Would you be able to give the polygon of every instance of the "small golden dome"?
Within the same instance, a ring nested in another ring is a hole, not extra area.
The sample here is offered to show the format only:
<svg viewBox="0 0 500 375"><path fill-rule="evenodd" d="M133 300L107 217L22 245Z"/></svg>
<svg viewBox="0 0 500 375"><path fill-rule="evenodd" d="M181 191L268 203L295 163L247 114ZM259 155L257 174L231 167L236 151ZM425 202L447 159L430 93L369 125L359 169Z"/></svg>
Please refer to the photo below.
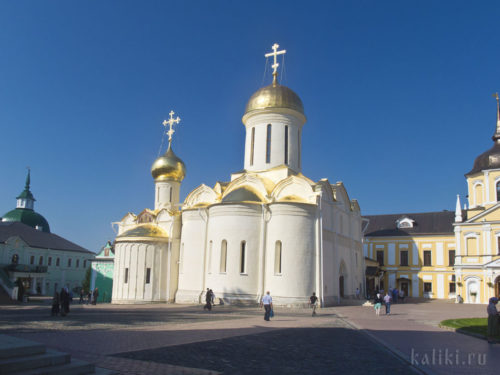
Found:
<svg viewBox="0 0 500 375"><path fill-rule="evenodd" d="M161 181L175 181L180 182L184 179L186 172L186 168L184 163L181 159L176 156L169 145L169 147L165 154L154 161L151 170L152 175L156 182Z"/></svg>
<svg viewBox="0 0 500 375"><path fill-rule="evenodd" d="M260 89L254 93L246 105L245 114L255 110L271 108L285 108L294 110L304 115L304 110L302 102L298 95L287 87L275 83Z"/></svg>

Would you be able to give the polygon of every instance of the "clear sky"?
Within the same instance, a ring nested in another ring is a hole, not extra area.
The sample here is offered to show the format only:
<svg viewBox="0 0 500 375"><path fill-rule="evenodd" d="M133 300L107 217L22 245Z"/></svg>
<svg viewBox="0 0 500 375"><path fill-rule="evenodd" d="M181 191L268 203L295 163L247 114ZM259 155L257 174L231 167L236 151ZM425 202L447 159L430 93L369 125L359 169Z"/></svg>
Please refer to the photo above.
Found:
<svg viewBox="0 0 500 375"><path fill-rule="evenodd" d="M230 173L243 169L244 131L241 119L247 100L259 88L270 83L271 76L264 77L265 54L276 41L287 51L282 81L302 98L308 120L303 131L303 174L315 180L343 181L351 198L358 199L363 214L454 210L456 194L467 195L464 174L471 169L475 157L492 146L496 105L491 93L500 90L499 3L495 1L68 1L5 0L0 3L0 134L2 153L0 193L0 216L15 207L15 198L23 189L27 165L32 169L32 191L37 201L34 208L48 219L52 231L95 252L115 235L109 223L119 220L127 213L154 207L154 184L149 170L159 151L163 122L172 108L183 119L174 137L174 151L187 165L187 175L182 185L181 199L202 182L212 187L217 180L229 181Z"/></svg>

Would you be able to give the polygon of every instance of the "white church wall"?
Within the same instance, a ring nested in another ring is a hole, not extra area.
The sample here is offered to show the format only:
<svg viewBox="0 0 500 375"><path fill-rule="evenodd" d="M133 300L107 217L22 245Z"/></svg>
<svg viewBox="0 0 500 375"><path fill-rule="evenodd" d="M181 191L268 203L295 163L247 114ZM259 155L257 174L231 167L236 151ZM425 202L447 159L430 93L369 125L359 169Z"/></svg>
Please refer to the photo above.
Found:
<svg viewBox="0 0 500 375"><path fill-rule="evenodd" d="M212 272L206 275L206 287L211 288L217 296L229 299L256 299L259 272L258 268L259 260L260 230L262 223L262 206L253 204L225 204L211 207L209 212L208 241L213 243L211 264ZM227 253L226 272L220 271L222 240L227 242ZM241 244L245 240L245 272L241 274Z"/></svg>
<svg viewBox="0 0 500 375"><path fill-rule="evenodd" d="M179 272L178 290L176 294L176 302L198 303L201 293L204 288L203 284L204 266L205 239L206 225L205 220L207 217L204 209L196 209L183 211L182 216L182 221L183 225L180 243Z"/></svg>
<svg viewBox="0 0 500 375"><path fill-rule="evenodd" d="M264 284L264 290L270 290L276 304L304 303L316 287L315 279L316 275L315 233L316 229L316 205L275 203L270 205L271 217L267 225L266 260L266 270ZM274 269L275 255L274 251L276 241L282 241L282 275L275 275Z"/></svg>

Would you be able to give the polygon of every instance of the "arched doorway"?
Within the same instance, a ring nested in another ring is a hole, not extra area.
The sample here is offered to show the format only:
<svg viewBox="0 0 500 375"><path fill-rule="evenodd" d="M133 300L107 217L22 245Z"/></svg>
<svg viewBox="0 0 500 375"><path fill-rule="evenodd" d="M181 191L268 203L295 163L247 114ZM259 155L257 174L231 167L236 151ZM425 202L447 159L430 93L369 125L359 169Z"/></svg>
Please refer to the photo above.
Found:
<svg viewBox="0 0 500 375"><path fill-rule="evenodd" d="M344 298L345 294L345 286L346 270L346 266L344 261L342 259L340 264L339 271L339 294L340 298Z"/></svg>
<svg viewBox="0 0 500 375"><path fill-rule="evenodd" d="M495 292L495 297L500 298L500 276L498 276L495 280L494 284Z"/></svg>
<svg viewBox="0 0 500 375"><path fill-rule="evenodd" d="M339 294L342 299L344 296L344 277L342 274L339 278Z"/></svg>

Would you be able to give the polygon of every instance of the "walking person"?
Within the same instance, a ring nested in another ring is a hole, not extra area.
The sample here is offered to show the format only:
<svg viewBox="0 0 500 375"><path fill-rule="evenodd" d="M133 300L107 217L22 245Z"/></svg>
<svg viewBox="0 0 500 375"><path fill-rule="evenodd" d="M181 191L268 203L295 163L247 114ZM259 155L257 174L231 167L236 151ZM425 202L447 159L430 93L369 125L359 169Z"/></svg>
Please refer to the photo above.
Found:
<svg viewBox="0 0 500 375"><path fill-rule="evenodd" d="M211 302L212 304L212 294L210 289L208 287L206 293L205 297L206 305L205 303L204 310L206 310L211 311L212 307Z"/></svg>
<svg viewBox="0 0 500 375"><path fill-rule="evenodd" d="M94 290L93 295L93 304L96 305L97 303L97 301L99 294L97 286Z"/></svg>
<svg viewBox="0 0 500 375"><path fill-rule="evenodd" d="M310 298L309 304L312 309L312 315L313 317L316 316L316 311L318 300L317 295L316 297L315 292L313 292L311 297Z"/></svg>
<svg viewBox="0 0 500 375"><path fill-rule="evenodd" d="M381 315L380 314L380 311L382 303L383 302L381 296L378 292L374 300L374 308L377 316Z"/></svg>
<svg viewBox="0 0 500 375"><path fill-rule="evenodd" d="M69 295L65 288L62 288L60 294L60 312L61 316L66 316L69 312Z"/></svg>
<svg viewBox="0 0 500 375"><path fill-rule="evenodd" d="M389 315L390 313L391 301L391 297L387 292L386 294L383 300L384 300L385 305L386 315Z"/></svg>
<svg viewBox="0 0 500 375"><path fill-rule="evenodd" d="M80 291L80 293L79 304L83 304L84 302L84 297L85 291L84 293L83 287Z"/></svg>
<svg viewBox="0 0 500 375"><path fill-rule="evenodd" d="M265 295L262 298L260 305L261 309L263 306L265 310L264 320L269 321L270 321L270 317L273 305L272 304L272 298L270 295L270 291L267 291Z"/></svg>
<svg viewBox="0 0 500 375"><path fill-rule="evenodd" d="M93 292L92 290L89 290L87 298L87 305L91 304L92 300L92 296Z"/></svg>
<svg viewBox="0 0 500 375"><path fill-rule="evenodd" d="M356 299L358 299L360 298L360 292L359 288L356 288L356 293L355 291Z"/></svg>
<svg viewBox="0 0 500 375"><path fill-rule="evenodd" d="M489 343L494 343L494 336L499 335L499 321L500 317L498 312L496 306L499 300L495 297L491 297L487 308L488 318L487 335L487 339Z"/></svg>
<svg viewBox="0 0 500 375"><path fill-rule="evenodd" d="M211 303L212 307L215 306L215 295L212 289L208 290L210 291L211 299Z"/></svg>
<svg viewBox="0 0 500 375"><path fill-rule="evenodd" d="M52 305L51 314L53 316L57 316L59 313L60 309L59 304L60 306L60 296L58 292L56 290L52 301Z"/></svg>

